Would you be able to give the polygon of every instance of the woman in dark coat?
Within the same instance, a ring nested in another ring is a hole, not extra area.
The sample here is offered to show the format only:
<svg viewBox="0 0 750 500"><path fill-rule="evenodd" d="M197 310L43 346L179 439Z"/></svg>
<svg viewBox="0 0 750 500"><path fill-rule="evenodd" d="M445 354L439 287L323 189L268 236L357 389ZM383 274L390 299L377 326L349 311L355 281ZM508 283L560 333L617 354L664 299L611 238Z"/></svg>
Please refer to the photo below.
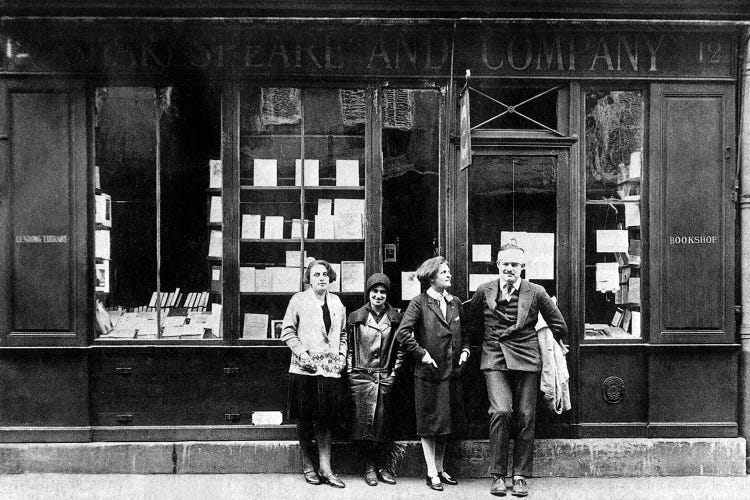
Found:
<svg viewBox="0 0 750 500"><path fill-rule="evenodd" d="M458 483L443 468L447 440L453 429L454 422L451 413L451 407L458 395L453 393L455 388L451 381L463 367L469 356L469 339L461 336L461 301L446 292L451 285L451 276L448 264L444 257L439 256L426 260L417 271L417 277L428 290L411 300L396 335L398 342L402 344L406 352L415 359L414 380L416 424L416 432L420 437L427 470L427 485L432 489L441 491L444 483L453 485Z"/></svg>
<svg viewBox="0 0 750 500"><path fill-rule="evenodd" d="M351 437L365 461L365 482L372 486L377 485L378 479L387 484L395 484L394 472L396 448L390 439L393 391L396 372L403 362L404 353L401 347L395 340L395 333L401 319L401 314L387 303L386 299L391 286L389 278L384 273L376 273L368 278L366 285L369 300L367 304L350 314L347 321L348 343L348 354L347 359L349 386L354 408Z"/></svg>

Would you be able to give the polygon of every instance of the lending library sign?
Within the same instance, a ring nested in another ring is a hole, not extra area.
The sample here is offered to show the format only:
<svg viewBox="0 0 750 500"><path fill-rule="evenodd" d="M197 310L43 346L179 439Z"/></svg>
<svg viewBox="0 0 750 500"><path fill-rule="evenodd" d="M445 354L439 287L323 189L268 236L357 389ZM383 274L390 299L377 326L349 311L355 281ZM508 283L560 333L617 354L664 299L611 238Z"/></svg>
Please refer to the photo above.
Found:
<svg viewBox="0 0 750 500"><path fill-rule="evenodd" d="M290 21L238 23L224 20L182 21L147 20L91 23L83 20L6 20L0 24L0 72L17 73L52 72L105 74L109 76L143 74L166 76L195 73L206 77L237 76L290 76L449 77L453 59L454 76L461 76L467 68L477 77L614 78L733 78L735 73L736 38L729 32L646 31L572 28L545 25L519 27L508 25L459 24L454 32L452 23L440 22L404 25L344 22L306 22Z"/></svg>

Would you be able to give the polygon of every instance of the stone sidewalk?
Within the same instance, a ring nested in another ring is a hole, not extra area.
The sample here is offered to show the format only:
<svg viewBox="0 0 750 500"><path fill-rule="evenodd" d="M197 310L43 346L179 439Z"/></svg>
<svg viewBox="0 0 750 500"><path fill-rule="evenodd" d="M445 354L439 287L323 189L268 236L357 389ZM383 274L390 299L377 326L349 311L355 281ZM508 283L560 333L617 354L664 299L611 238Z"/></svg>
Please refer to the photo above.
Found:
<svg viewBox="0 0 750 500"><path fill-rule="evenodd" d="M489 479L460 479L459 486L447 487L443 493L429 490L422 479L414 478L400 478L396 486L380 484L375 487L367 486L359 476L340 476L348 484L345 489L306 485L299 474L194 474L190 475L68 474L0 474L0 498L7 500L53 499L58 500L77 499L136 500L157 499L204 500L208 499L275 500L352 500L399 499L418 500L498 498L489 494ZM530 481L531 493L528 499L657 500L690 500L694 499L743 500L750 498L750 477L705 477L689 476L684 477L596 478L538 478ZM517 497L507 496L509 500Z"/></svg>

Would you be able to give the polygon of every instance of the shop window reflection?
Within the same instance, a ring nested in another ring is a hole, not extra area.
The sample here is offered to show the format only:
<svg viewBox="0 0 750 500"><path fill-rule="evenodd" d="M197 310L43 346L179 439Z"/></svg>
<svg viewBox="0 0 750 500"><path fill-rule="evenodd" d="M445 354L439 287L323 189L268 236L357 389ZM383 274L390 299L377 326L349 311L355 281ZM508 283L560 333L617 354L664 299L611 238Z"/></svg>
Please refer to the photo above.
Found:
<svg viewBox="0 0 750 500"><path fill-rule="evenodd" d="M641 285L644 275L642 256L643 228L647 218L643 211L641 186L646 172L643 151L644 98L640 90L587 91L585 98L586 156L585 311L585 338L590 340L611 339L642 339L643 326Z"/></svg>
<svg viewBox="0 0 750 500"><path fill-rule="evenodd" d="M517 244L525 249L527 261L523 277L543 286L551 296L557 296L556 285L557 182L557 157L550 155L474 155L473 162L469 169L468 206L469 263L468 290L472 294L480 284L497 279L498 272L495 262L497 253L502 245L509 243Z"/></svg>
<svg viewBox="0 0 750 500"><path fill-rule="evenodd" d="M97 331L99 340L171 341L220 339L221 244L210 240L221 232L220 101L218 93L202 87L178 87L157 89L148 87L110 87L96 89L95 142L95 197L97 207L95 225L95 286L97 302ZM218 180L218 187L209 187L211 175Z"/></svg>

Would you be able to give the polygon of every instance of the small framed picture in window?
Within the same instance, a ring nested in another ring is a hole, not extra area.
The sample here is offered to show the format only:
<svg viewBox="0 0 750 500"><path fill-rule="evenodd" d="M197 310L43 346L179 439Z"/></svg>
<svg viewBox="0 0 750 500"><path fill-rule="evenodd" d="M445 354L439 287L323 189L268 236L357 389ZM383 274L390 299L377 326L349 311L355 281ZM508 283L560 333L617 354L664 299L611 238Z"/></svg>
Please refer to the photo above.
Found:
<svg viewBox="0 0 750 500"><path fill-rule="evenodd" d="M272 320L271 323L271 332L270 332L273 339L279 339L281 338L282 326L283 320Z"/></svg>
<svg viewBox="0 0 750 500"><path fill-rule="evenodd" d="M397 262L397 249L396 244L384 244L384 262Z"/></svg>

